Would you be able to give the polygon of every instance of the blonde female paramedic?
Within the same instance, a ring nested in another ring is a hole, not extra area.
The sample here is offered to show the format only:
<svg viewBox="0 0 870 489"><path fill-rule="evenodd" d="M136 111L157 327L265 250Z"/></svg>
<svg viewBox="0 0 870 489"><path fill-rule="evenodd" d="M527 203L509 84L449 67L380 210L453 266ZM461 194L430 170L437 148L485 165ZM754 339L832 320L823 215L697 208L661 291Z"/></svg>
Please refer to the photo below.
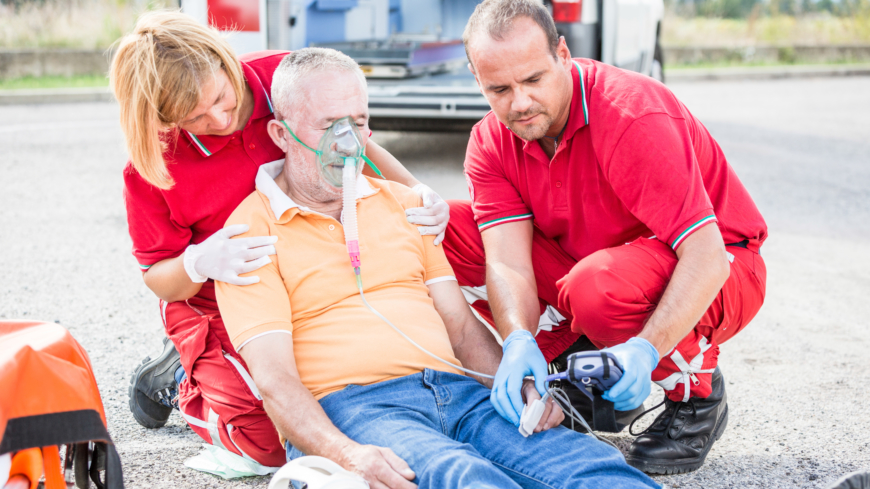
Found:
<svg viewBox="0 0 870 489"><path fill-rule="evenodd" d="M120 120L130 158L124 172L127 215L133 250L147 286L160 298L160 309L167 336L162 353L154 359L146 358L135 370L129 389L131 411L138 422L148 428L164 426L173 408L178 408L192 429L207 442L269 467L284 465L285 453L244 362L230 343L215 300L213 279L243 286L259 279L238 277L270 262L276 237L264 236L230 241L231 237L247 231L247 226L222 227L231 213L254 189L258 166L285 156L267 135L266 126L273 117L270 97L272 74L287 52L265 51L237 57L216 30L201 25L183 13L163 11L142 15L133 32L121 40L110 69L111 86L120 105ZM449 206L429 188L419 183L398 161L370 140L365 152L386 177L415 188L427 207L409 210L409 222L422 225L421 234L438 234L441 241L449 216Z"/></svg>

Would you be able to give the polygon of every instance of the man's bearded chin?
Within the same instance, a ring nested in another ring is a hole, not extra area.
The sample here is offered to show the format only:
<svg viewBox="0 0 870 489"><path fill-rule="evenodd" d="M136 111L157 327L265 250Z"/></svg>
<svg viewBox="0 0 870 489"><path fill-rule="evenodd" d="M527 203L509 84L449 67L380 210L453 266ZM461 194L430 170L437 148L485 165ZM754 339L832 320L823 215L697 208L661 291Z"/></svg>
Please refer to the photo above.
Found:
<svg viewBox="0 0 870 489"><path fill-rule="evenodd" d="M305 150L298 147L292 147L288 153L288 161L284 164L291 165L288 172L291 179L291 184L299 191L311 198L319 202L325 203L341 199L342 195L342 189L332 186L321 174L317 163L312 164L303 159L310 156L304 153Z"/></svg>
<svg viewBox="0 0 870 489"><path fill-rule="evenodd" d="M534 141L543 138L553 123L553 118L540 105L522 113L511 112L508 116L508 128L523 140L530 141ZM533 125L521 125L515 123L518 120L527 118L539 114L543 115L540 121Z"/></svg>

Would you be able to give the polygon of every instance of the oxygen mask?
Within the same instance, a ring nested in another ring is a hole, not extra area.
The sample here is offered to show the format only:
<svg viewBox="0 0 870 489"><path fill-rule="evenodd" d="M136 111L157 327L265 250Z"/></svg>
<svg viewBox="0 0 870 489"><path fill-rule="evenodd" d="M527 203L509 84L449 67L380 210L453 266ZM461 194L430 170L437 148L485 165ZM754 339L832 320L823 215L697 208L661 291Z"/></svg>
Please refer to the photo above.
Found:
<svg viewBox="0 0 870 489"><path fill-rule="evenodd" d="M354 165L354 182L362 170L362 165L357 162L362 158L378 175L382 176L376 166L363 154L364 150L363 139L353 119L349 116L335 121L326 131L320 140L317 151L301 141L289 127L285 121L281 122L293 138L304 147L317 155L318 167L322 176L333 186L337 188L343 188L345 177L345 166L349 164Z"/></svg>

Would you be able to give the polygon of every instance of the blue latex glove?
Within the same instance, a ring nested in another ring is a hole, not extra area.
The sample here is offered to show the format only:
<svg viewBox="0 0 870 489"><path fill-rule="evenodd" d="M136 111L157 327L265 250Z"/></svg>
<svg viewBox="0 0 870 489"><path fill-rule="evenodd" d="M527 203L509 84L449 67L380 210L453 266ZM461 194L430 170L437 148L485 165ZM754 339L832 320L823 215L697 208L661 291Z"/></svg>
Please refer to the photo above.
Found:
<svg viewBox="0 0 870 489"><path fill-rule="evenodd" d="M535 379L535 387L542 396L546 391L546 378L548 374L548 365L532 334L524 329L510 334L503 343L503 356L496 374L491 395L491 401L497 412L504 418L518 427L524 404L522 397L522 387L524 379L527 375L533 375Z"/></svg>
<svg viewBox="0 0 870 489"><path fill-rule="evenodd" d="M641 405L650 394L651 374L659 362L659 355L656 349L649 341L637 337L633 337L623 344L601 350L608 351L614 354L623 368L623 374L619 381L609 390L603 394L603 398L614 403L614 409L621 411L629 411Z"/></svg>

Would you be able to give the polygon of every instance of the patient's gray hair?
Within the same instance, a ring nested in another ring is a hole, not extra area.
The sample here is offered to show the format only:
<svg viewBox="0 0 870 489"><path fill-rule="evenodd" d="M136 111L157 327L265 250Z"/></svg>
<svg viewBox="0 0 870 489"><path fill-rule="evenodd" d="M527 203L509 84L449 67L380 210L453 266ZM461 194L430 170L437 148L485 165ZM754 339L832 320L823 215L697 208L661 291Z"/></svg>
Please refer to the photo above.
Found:
<svg viewBox="0 0 870 489"><path fill-rule="evenodd" d="M302 89L302 83L306 78L314 73L322 71L336 71L356 74L365 92L366 82L365 77L359 66L352 58L334 49L311 47L295 51L285 56L275 71L272 80L271 96L277 120L283 119L297 112L300 101L305 99L306 95Z"/></svg>
<svg viewBox="0 0 870 489"><path fill-rule="evenodd" d="M467 24L462 37L468 59L472 62L470 45L472 40L483 32L496 41L502 41L512 29L514 21L520 17L527 17L536 23L545 33L550 51L555 58L559 40L559 36L553 19L549 11L540 0L485 0L476 7Z"/></svg>

